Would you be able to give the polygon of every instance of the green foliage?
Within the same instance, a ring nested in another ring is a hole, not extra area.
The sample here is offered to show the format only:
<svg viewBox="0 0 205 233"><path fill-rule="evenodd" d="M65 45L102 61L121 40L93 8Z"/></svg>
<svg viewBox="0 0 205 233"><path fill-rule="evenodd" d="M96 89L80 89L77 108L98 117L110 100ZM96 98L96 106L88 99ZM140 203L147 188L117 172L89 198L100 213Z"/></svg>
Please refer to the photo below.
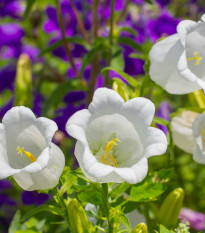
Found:
<svg viewBox="0 0 205 233"><path fill-rule="evenodd" d="M140 183L132 186L130 194L130 199L131 201L140 202L147 202L155 200L160 195L166 190L167 185L171 178L173 174L173 170L172 168L170 169L163 169L157 172L152 173L152 174L147 177Z"/></svg>

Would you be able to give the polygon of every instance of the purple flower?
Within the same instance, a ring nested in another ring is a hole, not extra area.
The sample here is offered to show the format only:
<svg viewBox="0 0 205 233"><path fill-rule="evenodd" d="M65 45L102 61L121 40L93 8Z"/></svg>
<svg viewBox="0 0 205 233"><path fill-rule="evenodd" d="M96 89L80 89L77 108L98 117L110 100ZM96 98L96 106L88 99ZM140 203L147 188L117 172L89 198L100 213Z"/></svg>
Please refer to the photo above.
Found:
<svg viewBox="0 0 205 233"><path fill-rule="evenodd" d="M151 40L154 42L156 42L159 38L168 36L173 34L176 33L176 28L178 24L180 21L180 19L173 18L170 14L164 13L161 15L156 19L153 19L148 22L147 27L148 32Z"/></svg>
<svg viewBox="0 0 205 233"><path fill-rule="evenodd" d="M199 212L194 211L188 208L182 208L180 212L179 217L183 223L186 223L188 221L190 223L190 227L198 231L201 231L205 229L205 215Z"/></svg>
<svg viewBox="0 0 205 233"><path fill-rule="evenodd" d="M21 195L21 199L24 205L33 205L31 204L41 205L45 203L45 202L49 200L50 196L50 195L43 193L39 193L36 191L23 191Z"/></svg>
<svg viewBox="0 0 205 233"><path fill-rule="evenodd" d="M1 24L0 27L0 47L6 45L6 46L10 46L16 44L21 44L21 41L24 34L24 32L20 26L16 23L9 23L5 24Z"/></svg>
<svg viewBox="0 0 205 233"><path fill-rule="evenodd" d="M169 103L170 102L165 101L163 102L159 105L158 111L157 109L156 113L156 116L165 120L169 120L168 121L170 120L171 107ZM162 130L166 135L168 131L166 126L161 125L157 124L157 127Z"/></svg>
<svg viewBox="0 0 205 233"><path fill-rule="evenodd" d="M156 0L156 1L160 6L162 8L170 4L171 2L171 0Z"/></svg>
<svg viewBox="0 0 205 233"><path fill-rule="evenodd" d="M7 180L0 180L0 190L5 189L10 189L12 186L11 182Z"/></svg>
<svg viewBox="0 0 205 233"><path fill-rule="evenodd" d="M21 5L21 2L17 0L0 0L0 15L1 17L5 17L9 16L13 18L17 18L17 19L21 18L21 16L24 10L24 7L22 3Z"/></svg>
<svg viewBox="0 0 205 233"><path fill-rule="evenodd" d="M4 67L0 70L0 84L1 82L0 89L0 94L4 89L8 88L12 88L11 87L14 81L16 73L15 66L11 64L9 65L8 65Z"/></svg>
<svg viewBox="0 0 205 233"><path fill-rule="evenodd" d="M77 23L75 15L72 9L68 0L62 0L61 3L61 9L63 17L63 21L66 31L66 35L68 36L72 36L76 31L76 27ZM46 33L54 33L59 36L61 35L60 29L58 23L57 13L55 8L50 6L48 8L47 6L46 13L48 18L44 24L44 29Z"/></svg>

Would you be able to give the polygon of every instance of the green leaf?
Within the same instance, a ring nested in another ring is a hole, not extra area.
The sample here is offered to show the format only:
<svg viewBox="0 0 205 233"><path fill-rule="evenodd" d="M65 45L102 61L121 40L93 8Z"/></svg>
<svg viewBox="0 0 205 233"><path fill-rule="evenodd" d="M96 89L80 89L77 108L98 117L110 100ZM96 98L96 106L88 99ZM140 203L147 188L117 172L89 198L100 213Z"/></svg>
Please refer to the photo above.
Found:
<svg viewBox="0 0 205 233"><path fill-rule="evenodd" d="M59 192L60 195L62 196L66 191L70 189L72 185L76 182L77 178L77 177L71 174L70 173L67 177L67 179L63 184Z"/></svg>
<svg viewBox="0 0 205 233"><path fill-rule="evenodd" d="M154 123L162 125L167 126L171 123L170 122L161 118L157 117L154 117L153 121Z"/></svg>
<svg viewBox="0 0 205 233"><path fill-rule="evenodd" d="M21 224L20 225L21 214L19 210L18 210L14 216L9 227L8 232L9 233L15 233L17 229L18 230L20 228Z"/></svg>
<svg viewBox="0 0 205 233"><path fill-rule="evenodd" d="M105 73L103 72L110 70L114 71L122 76L131 86L135 87L139 87L140 85L136 80L126 73L122 71L119 69L112 67L107 67L103 69L102 68L101 73Z"/></svg>
<svg viewBox="0 0 205 233"><path fill-rule="evenodd" d="M88 190L86 190L82 192L78 195L78 200L80 200L82 202L88 202L94 204L95 206L103 204L102 203L102 197L100 193L92 189Z"/></svg>
<svg viewBox="0 0 205 233"><path fill-rule="evenodd" d="M36 0L27 0L27 3L23 18L25 20L28 16L30 12L32 7Z"/></svg>
<svg viewBox="0 0 205 233"><path fill-rule="evenodd" d="M126 45L138 51L143 52L144 50L142 46L132 39L128 37L123 36L118 38L118 43Z"/></svg>
<svg viewBox="0 0 205 233"><path fill-rule="evenodd" d="M74 37L70 37L66 38L67 42L72 43L79 44L83 46L87 49L91 48L89 46L85 41L86 40L81 39L83 38L78 36L72 36ZM52 51L62 45L63 43L62 39L60 40L59 40L54 43L48 48L47 48L42 51L40 51L42 52L38 55L41 56Z"/></svg>
<svg viewBox="0 0 205 233"><path fill-rule="evenodd" d="M120 70L124 70L124 66L125 66L123 55L121 50L118 46L116 47L117 46L113 47L112 52L113 53L111 62L110 66L111 64L111 67L118 68L116 69L120 68Z"/></svg>
<svg viewBox="0 0 205 233"><path fill-rule="evenodd" d="M124 26L119 29L119 34L123 31L125 31L131 34L132 35L137 36L138 32L137 34L137 31L132 28Z"/></svg>
<svg viewBox="0 0 205 233"><path fill-rule="evenodd" d="M78 89L83 88L81 82L79 80L73 79L74 80L69 80L65 82L58 85L55 90L51 93L49 98L45 101L44 106L42 111L42 115L44 116L48 116L49 111L52 105L57 106L58 103L62 102L62 99L65 94L72 90L80 90Z"/></svg>
<svg viewBox="0 0 205 233"><path fill-rule="evenodd" d="M160 225L160 232L158 233L173 233L175 232L171 230L171 231L166 228L162 225Z"/></svg>
<svg viewBox="0 0 205 233"><path fill-rule="evenodd" d="M43 205L39 207L38 207L34 209L33 209L25 214L22 218L21 221L23 222L27 219L38 213L46 211L46 212L50 212L54 214L54 215L58 215L62 216L64 215L64 211L58 207L57 206L49 205Z"/></svg>
<svg viewBox="0 0 205 233"><path fill-rule="evenodd" d="M42 233L40 231L36 230L27 229L25 230L18 230L14 232L16 233Z"/></svg>
<svg viewBox="0 0 205 233"><path fill-rule="evenodd" d="M150 175L146 178L140 183L133 186L132 186L130 194L130 199L131 201L140 202L147 202L155 200L160 195L166 190L167 184L171 178L173 174L174 169L172 168L168 169L163 169L157 172L155 172Z"/></svg>
<svg viewBox="0 0 205 233"><path fill-rule="evenodd" d="M104 51L105 50L105 46L104 48L103 44L99 44L95 46L83 57L83 59L82 64L80 72L81 76L82 76L85 69L87 65L91 63L91 61L96 54L101 51Z"/></svg>
<svg viewBox="0 0 205 233"><path fill-rule="evenodd" d="M131 228L129 220L122 211L114 208L111 208L110 211L110 218L112 218L117 225L121 222L122 222L124 226L125 226L127 231L125 231L129 233L131 232Z"/></svg>
<svg viewBox="0 0 205 233"><path fill-rule="evenodd" d="M144 1L150 4L153 5L153 2L150 0L146 0Z"/></svg>
<svg viewBox="0 0 205 233"><path fill-rule="evenodd" d="M115 188L114 187L110 193L111 196L117 196L125 192L131 185L129 183L125 182L118 184Z"/></svg>

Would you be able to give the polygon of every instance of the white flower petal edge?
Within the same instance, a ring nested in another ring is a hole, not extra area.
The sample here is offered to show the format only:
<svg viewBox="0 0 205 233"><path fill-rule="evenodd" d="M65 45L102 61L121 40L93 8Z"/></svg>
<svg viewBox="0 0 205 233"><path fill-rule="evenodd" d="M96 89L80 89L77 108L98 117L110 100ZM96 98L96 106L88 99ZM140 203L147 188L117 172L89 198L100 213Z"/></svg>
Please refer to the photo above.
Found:
<svg viewBox="0 0 205 233"><path fill-rule="evenodd" d="M181 114L176 116L172 118L171 123L172 134L173 140L176 146L188 153L193 153L195 145L195 142L192 131L192 125L194 121L198 115L198 113L191 111L183 111Z"/></svg>
<svg viewBox="0 0 205 233"><path fill-rule="evenodd" d="M67 132L73 137L77 139L74 153L84 174L92 181L101 183L114 182L120 183L121 182L126 181L133 184L142 181L146 175L148 170L147 158L154 155L159 155L165 153L167 146L167 141L166 137L162 131L158 129L150 127L154 113L154 106L152 102L144 98L135 98L125 103L121 97L114 91L106 88L98 88L94 94L93 100L87 110L81 110L74 114L68 121L66 127ZM109 142L112 145L108 153L104 152L108 149ZM112 144L116 139L117 143Z"/></svg>
<svg viewBox="0 0 205 233"><path fill-rule="evenodd" d="M177 27L177 33L166 38L156 43L152 48L149 55L151 62L150 71L150 75L151 79L161 86L168 92L172 94L184 94L192 92L201 89L205 90L205 72L203 68L205 64L205 55L204 48L205 44L204 40L205 36L205 22L200 21L196 22L189 20L181 21ZM202 15L202 21L205 17L205 15Z"/></svg>
<svg viewBox="0 0 205 233"><path fill-rule="evenodd" d="M51 142L53 136L57 128L56 123L46 118L41 117L37 119L31 110L25 107L21 106L19 107L14 107L6 113L0 125L0 179L2 179L13 176L16 181L23 189L28 190L47 189L52 188L57 185L60 176L63 170L65 163L64 155L60 149Z"/></svg>
<svg viewBox="0 0 205 233"><path fill-rule="evenodd" d="M198 116L193 123L192 127L194 139L195 139L196 145L194 149L193 155L193 159L198 163L203 164L205 164L205 114L199 114Z"/></svg>

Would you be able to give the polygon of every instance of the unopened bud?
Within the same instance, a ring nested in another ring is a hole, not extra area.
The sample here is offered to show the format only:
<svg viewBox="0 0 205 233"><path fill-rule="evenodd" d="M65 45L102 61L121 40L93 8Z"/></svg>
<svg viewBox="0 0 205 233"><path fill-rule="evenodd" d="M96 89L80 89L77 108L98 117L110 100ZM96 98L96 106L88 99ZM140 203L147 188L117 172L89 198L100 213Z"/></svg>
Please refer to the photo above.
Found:
<svg viewBox="0 0 205 233"><path fill-rule="evenodd" d="M80 204L76 199L73 199L69 202L68 207L68 212L70 225L72 232L73 233L91 233L93 228L92 224L88 221L86 214L83 208Z"/></svg>
<svg viewBox="0 0 205 233"><path fill-rule="evenodd" d="M132 232L133 233L147 233L148 231L147 232L147 227L145 223L140 223L136 226L135 227Z"/></svg>
<svg viewBox="0 0 205 233"><path fill-rule="evenodd" d="M182 188L178 188L169 193L169 194L164 201L160 209L159 216L159 223L165 226L166 227L175 226L177 223L180 210L182 207L184 196L184 192Z"/></svg>
<svg viewBox="0 0 205 233"><path fill-rule="evenodd" d="M17 106L21 106L21 105L32 108L32 77L30 60L28 56L26 54L22 54L19 58L17 64L17 69L15 83L15 100L14 105Z"/></svg>

